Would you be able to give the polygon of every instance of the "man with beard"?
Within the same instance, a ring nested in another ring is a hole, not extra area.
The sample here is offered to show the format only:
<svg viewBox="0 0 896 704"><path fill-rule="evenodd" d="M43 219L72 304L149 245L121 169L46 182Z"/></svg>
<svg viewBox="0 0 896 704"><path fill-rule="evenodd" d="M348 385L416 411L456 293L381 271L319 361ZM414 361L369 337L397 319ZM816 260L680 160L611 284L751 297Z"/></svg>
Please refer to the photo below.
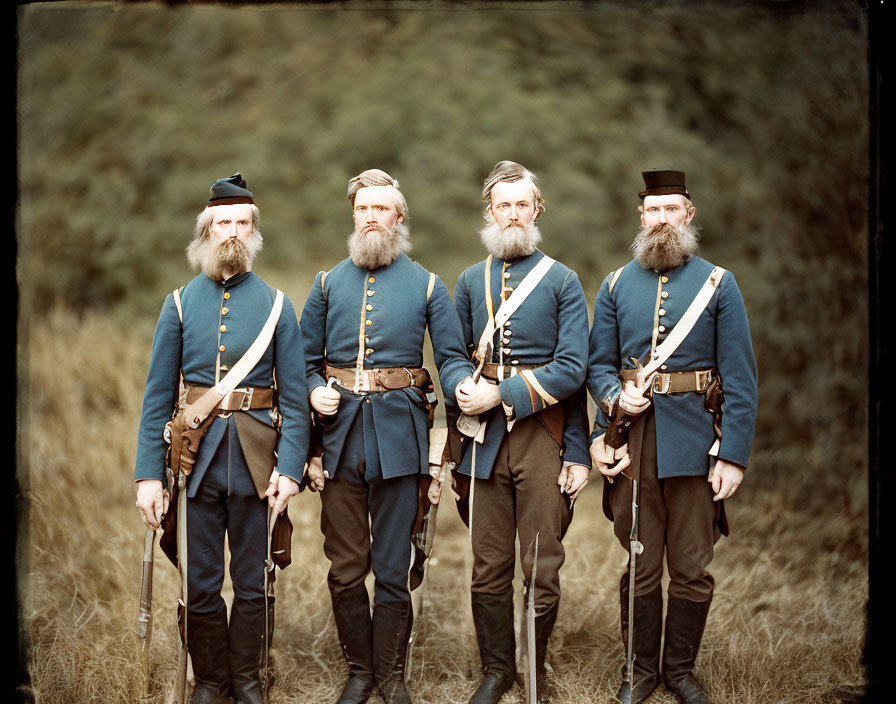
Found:
<svg viewBox="0 0 896 704"><path fill-rule="evenodd" d="M620 587L622 631L628 658L635 658L630 679L625 666L618 699L627 704L646 701L659 685L663 607L662 580L664 554L670 577L662 659L662 681L681 703L706 704L710 700L692 673L712 597L714 580L707 570L717 538L728 532L722 501L733 494L744 476L754 430L757 402L757 375L744 303L733 275L694 255L698 233L691 223L696 211L687 192L684 172L669 170L644 171L645 190L639 193L642 229L631 246L635 259L606 278L596 298L587 385L598 406L591 454L605 478L604 511L613 522L615 535L628 551L633 538L644 546L635 563L631 654L629 650L629 571L622 576ZM637 534L632 533L634 503L638 506ZM621 428L629 435L613 441ZM688 335L679 339L694 319Z"/></svg>
<svg viewBox="0 0 896 704"><path fill-rule="evenodd" d="M469 417L478 416L479 431L452 450L462 457L458 469L463 499L457 504L470 529L474 562L471 589L473 618L485 676L469 704L495 704L512 685L516 669L512 584L515 562L515 540L518 533L525 580L531 582L537 535L537 565L535 585L535 661L538 702L549 702L551 691L545 676L545 657L548 640L556 620L560 593L559 570L566 556L561 541L571 519L572 502L587 483L590 469L584 387L587 359L587 313L584 293L576 273L536 249L542 237L535 223L545 207L536 177L516 162L502 161L488 174L482 192L487 224L480 236L490 256L462 273L454 294L467 348L483 366L478 383L468 379L457 391L458 406ZM542 276L509 317L499 311L517 288L527 289L538 275Z"/></svg>
<svg viewBox="0 0 896 704"><path fill-rule="evenodd" d="M321 429L322 456L309 461L308 478L312 490L321 491L321 527L326 557L332 562L328 579L338 636L349 667L349 678L338 700L340 704L366 703L375 684L387 704L411 702L402 678L412 614L407 579L411 562L411 534L418 508L419 475L429 473L428 417L435 400L428 372L422 368L424 335L428 326L439 377L449 403L455 387L473 371L464 354L459 322L444 284L405 254L410 248L406 202L395 180L382 170L370 169L349 180L348 195L353 210L354 230L348 240L349 257L328 272L317 274L301 318L310 401ZM372 567L375 578L373 615L365 579Z"/></svg>
<svg viewBox="0 0 896 704"><path fill-rule="evenodd" d="M298 491L308 447L309 416L301 334L292 304L284 298L273 336L259 362L221 402L200 445L193 470L187 478L187 637L196 683L191 700L194 704L222 704L235 698L245 704L264 704L264 694L260 678L265 624L264 566L267 555L267 503L276 516ZM170 498L163 489L166 449L162 430L176 406L193 403L224 377L254 342L273 309L276 291L251 271L253 260L262 247L258 210L244 180L237 174L214 183L206 209L198 216L187 254L190 263L203 272L166 299L155 332L139 430L136 466L137 506L146 525L157 530ZM227 607L220 593L224 575L224 542L226 531L231 558L230 569L234 593L228 626ZM277 420L282 421L275 470L273 466Z"/></svg>

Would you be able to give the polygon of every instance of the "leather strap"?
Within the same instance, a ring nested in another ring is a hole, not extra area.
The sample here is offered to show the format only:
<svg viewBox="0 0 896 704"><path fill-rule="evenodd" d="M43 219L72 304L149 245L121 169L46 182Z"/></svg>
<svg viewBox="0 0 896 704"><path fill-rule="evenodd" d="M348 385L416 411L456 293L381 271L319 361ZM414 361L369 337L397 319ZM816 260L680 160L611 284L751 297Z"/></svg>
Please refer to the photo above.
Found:
<svg viewBox="0 0 896 704"><path fill-rule="evenodd" d="M668 394L693 392L704 393L713 378L713 369L700 370L664 373L656 373L652 379L650 388L653 394ZM639 369L622 369L619 374L623 382L630 381L637 383Z"/></svg>
<svg viewBox="0 0 896 704"><path fill-rule="evenodd" d="M524 371L536 369L544 365L528 365L524 364L514 365L501 365L492 363L488 363L483 365L482 375L491 380L503 380L509 378L512 374L513 369L518 370L517 373Z"/></svg>
<svg viewBox="0 0 896 704"><path fill-rule="evenodd" d="M425 368L403 367L365 369L360 372L360 381L359 390L363 392L382 392L399 389L407 388L412 386L426 388L432 383L429 373ZM335 378L337 383L344 388L354 390L356 382L357 370L334 367L324 364L324 373L327 378Z"/></svg>
<svg viewBox="0 0 896 704"><path fill-rule="evenodd" d="M273 407L274 389L270 387L243 387L229 392L222 400L219 410L223 411L269 409ZM187 387L186 398L186 404L194 403L208 391L210 387L191 385Z"/></svg>

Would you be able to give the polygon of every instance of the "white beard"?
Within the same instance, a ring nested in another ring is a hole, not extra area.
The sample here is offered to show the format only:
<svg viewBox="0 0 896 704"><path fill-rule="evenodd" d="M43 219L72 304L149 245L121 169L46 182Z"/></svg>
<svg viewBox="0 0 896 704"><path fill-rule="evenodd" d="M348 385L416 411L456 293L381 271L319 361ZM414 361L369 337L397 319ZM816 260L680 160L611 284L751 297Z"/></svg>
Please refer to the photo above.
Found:
<svg viewBox="0 0 896 704"><path fill-rule="evenodd" d="M512 225L507 227L502 231L497 222L492 221L480 231L480 238L489 253L494 257L504 260L521 258L533 254L542 238L540 231L533 222L525 226L519 225Z"/></svg>
<svg viewBox="0 0 896 704"><path fill-rule="evenodd" d="M660 272L670 271L677 268L690 259L698 248L699 232L696 226L688 223L676 228L666 223L649 228L643 226L636 236L631 247L633 255L645 269Z"/></svg>
<svg viewBox="0 0 896 704"><path fill-rule="evenodd" d="M256 231L244 242L234 238L215 244L209 236L197 244L194 251L190 253L191 263L198 263L205 274L217 282L223 278L225 270L229 270L235 273L239 273L250 270L255 257L262 248L263 242L260 232Z"/></svg>
<svg viewBox="0 0 896 704"><path fill-rule="evenodd" d="M411 245L408 227L402 223L398 223L390 233L378 225L366 227L360 231L356 230L349 235L348 242L348 249L351 260L358 267L365 270L371 270L391 264L401 253L410 251Z"/></svg>

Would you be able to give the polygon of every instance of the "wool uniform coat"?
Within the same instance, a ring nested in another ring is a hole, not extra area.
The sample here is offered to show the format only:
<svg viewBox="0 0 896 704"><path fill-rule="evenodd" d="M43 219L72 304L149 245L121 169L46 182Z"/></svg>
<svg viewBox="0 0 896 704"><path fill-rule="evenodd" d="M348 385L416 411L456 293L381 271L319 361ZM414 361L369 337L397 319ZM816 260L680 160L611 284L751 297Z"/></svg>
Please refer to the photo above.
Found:
<svg viewBox="0 0 896 704"><path fill-rule="evenodd" d="M163 427L170 418L178 398L180 371L187 385L214 386L219 354L221 379L243 355L259 334L272 308L276 291L252 271L233 276L223 284L201 273L181 290L183 324L180 319L172 293L166 298L155 331L139 429L135 479L165 479L166 444L163 439ZM308 450L310 424L301 332L291 302L284 296L283 306L272 340L254 369L244 378L239 387L277 387L282 421L277 466L279 472L300 482ZM193 497L227 429L231 444L236 442L241 452L231 452L231 458L244 458L257 488L266 486L270 471L239 438L251 435L251 423L274 424L267 408L247 411L236 411L228 418L216 417L203 439L194 469L188 480L187 495Z"/></svg>
<svg viewBox="0 0 896 704"><path fill-rule="evenodd" d="M391 264L371 270L360 269L349 257L325 274L318 273L302 313L301 326L305 347L305 363L309 391L326 384L324 365L346 369L371 369L401 367L422 367L424 337L428 326L441 387L448 404L456 403L453 390L473 370L465 355L461 328L445 284L403 253ZM358 395L344 388L336 415L321 417L324 470L335 477L349 430L359 410L363 413L366 478L387 478L429 472L429 442L425 391L415 387Z"/></svg>
<svg viewBox="0 0 896 704"><path fill-rule="evenodd" d="M619 371L624 365L632 369L631 356L644 362L655 347L663 342L683 315L714 268L712 264L699 257L694 257L679 267L663 274L646 270L634 259L623 268L611 290L614 272L607 276L597 294L591 335L587 385L598 407L592 440L606 431L607 414L622 392ZM718 457L746 468L754 431L757 408L757 372L744 302L733 275L726 271L707 305L689 334L659 371L670 372L714 369L721 376L725 399L722 408L722 434ZM696 392L652 395L656 421L658 478L707 475L709 469L709 451L714 442L713 416L704 409L704 395Z"/></svg>
<svg viewBox="0 0 896 704"><path fill-rule="evenodd" d="M559 403L567 406L561 451L564 461L591 467L587 437L587 421L583 385L586 375L588 322L585 295L576 273L559 262L555 262L522 304L494 334L492 358L485 361L512 368L518 365L543 365L534 370L522 372L503 380L498 384L503 403L512 406L515 418L522 419ZM486 260L470 267L460 275L455 292L455 303L462 327L466 349L472 354L489 319L485 290ZM490 286L494 315L502 303L545 255L538 249L532 254L519 259L506 261L492 256L490 267ZM506 415L502 404L479 416L487 424L483 443L477 447L476 478L488 478L507 428ZM472 452L463 449L463 457L457 471L471 475ZM473 441L465 438L462 446L469 447Z"/></svg>

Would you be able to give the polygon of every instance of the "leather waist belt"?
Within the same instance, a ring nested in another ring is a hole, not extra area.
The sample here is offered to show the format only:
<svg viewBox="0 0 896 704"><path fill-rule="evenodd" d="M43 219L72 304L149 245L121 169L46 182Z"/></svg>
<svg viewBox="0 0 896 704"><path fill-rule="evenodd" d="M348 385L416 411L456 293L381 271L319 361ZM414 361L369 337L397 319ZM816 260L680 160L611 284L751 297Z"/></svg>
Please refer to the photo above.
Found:
<svg viewBox="0 0 896 704"><path fill-rule="evenodd" d="M518 374L520 371L536 369L544 365L518 364L509 364L503 365L503 372L500 379L498 370L501 365L492 363L488 363L483 366L482 375L492 380L502 380L510 377L513 369L516 369Z"/></svg>
<svg viewBox="0 0 896 704"><path fill-rule="evenodd" d="M705 391L713 377L713 369L682 372L656 373L651 382L650 387L653 394L665 394L695 392L701 393ZM619 373L624 382L629 380L636 381L637 369L624 369Z"/></svg>
<svg viewBox="0 0 896 704"><path fill-rule="evenodd" d="M411 386L427 388L431 383L429 372L425 368L401 367L355 370L357 369L346 369L324 365L324 373L327 378L334 377L337 384L349 390L354 391L356 380L356 375L360 375L358 388L359 392L379 392L407 388Z"/></svg>
<svg viewBox="0 0 896 704"><path fill-rule="evenodd" d="M269 409L273 407L274 388L267 388L244 387L235 389L224 396L217 412L245 411L259 409ZM195 402L210 388L191 384L187 389L185 403L189 404Z"/></svg>

